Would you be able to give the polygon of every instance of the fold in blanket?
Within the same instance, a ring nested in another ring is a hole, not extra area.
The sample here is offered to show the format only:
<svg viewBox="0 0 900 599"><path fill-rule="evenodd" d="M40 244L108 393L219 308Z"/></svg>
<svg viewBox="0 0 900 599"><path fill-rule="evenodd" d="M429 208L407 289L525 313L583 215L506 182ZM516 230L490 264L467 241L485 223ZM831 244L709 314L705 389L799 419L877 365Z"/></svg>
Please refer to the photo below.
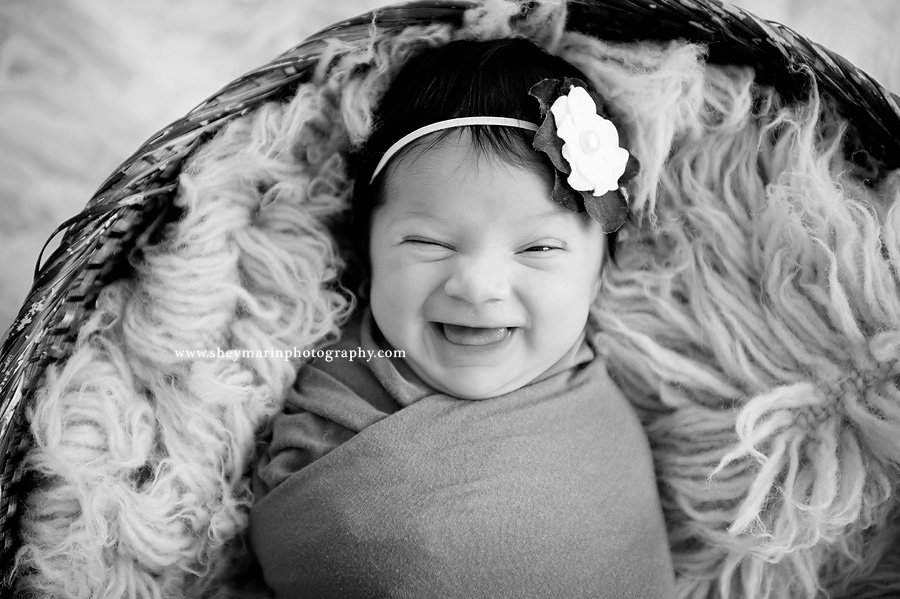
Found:
<svg viewBox="0 0 900 599"><path fill-rule="evenodd" d="M510 394L474 402L438 394L402 374L403 363L391 359L317 361L304 369L283 413L274 422L272 439L257 471L259 498L251 514L251 538L268 583L279 597L561 597L658 598L674 596L672 567L648 443L632 408L607 376L604 364L583 340L553 368L536 381ZM370 315L365 316L360 335L348 334L335 348L381 349Z"/></svg>

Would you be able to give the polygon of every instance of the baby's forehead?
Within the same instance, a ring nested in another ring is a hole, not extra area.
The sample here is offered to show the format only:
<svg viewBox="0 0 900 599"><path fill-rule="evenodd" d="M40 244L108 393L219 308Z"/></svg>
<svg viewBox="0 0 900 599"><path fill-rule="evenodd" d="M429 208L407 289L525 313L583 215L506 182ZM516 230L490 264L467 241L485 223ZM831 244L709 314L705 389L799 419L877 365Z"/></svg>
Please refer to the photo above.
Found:
<svg viewBox="0 0 900 599"><path fill-rule="evenodd" d="M591 223L591 218L584 212L575 212L567 209L547 199L541 210L524 212L514 201L501 204L491 203L492 212L502 214L508 222L520 222L524 224L543 223ZM392 207L396 217L407 219L414 219L438 221L457 222L460 217L459 213L453 211L450 204L437 205L424 201L418 201L421 196L398 196L385 202ZM466 206L472 206L471 200Z"/></svg>
<svg viewBox="0 0 900 599"><path fill-rule="evenodd" d="M478 145L466 130L462 129L442 136L434 135L423 138L396 157L385 172L377 211L394 222L433 224L456 227L477 225L481 230L487 220L497 221L498 225L520 229L541 226L588 226L586 213L577 213L551 200L554 181L552 166L543 164L538 154L529 149L524 159L519 152L512 153L499 151L493 145Z"/></svg>
<svg viewBox="0 0 900 599"><path fill-rule="evenodd" d="M421 196L398 195L386 201L379 211L386 226L380 228L385 232L402 229L408 233L427 230L474 238L508 238L512 241L524 235L550 235L567 237L571 235L590 235L597 229L596 224L585 212L574 212L559 205L547 198L536 210L533 203L527 206L515 203L516 197L512 196L506 201L485 200L481 202L468 198L448 196L447 202L429 202Z"/></svg>
<svg viewBox="0 0 900 599"><path fill-rule="evenodd" d="M506 136L496 133L489 135L482 131L483 127L466 126L447 129L433 132L409 143L396 156L393 161L396 169L404 166L408 168L423 160L427 161L436 157L446 161L446 152L452 150L476 167L481 166L496 168L523 168L536 173L550 173L551 165L541 154L534 149L530 141L523 140L519 131L513 130Z"/></svg>

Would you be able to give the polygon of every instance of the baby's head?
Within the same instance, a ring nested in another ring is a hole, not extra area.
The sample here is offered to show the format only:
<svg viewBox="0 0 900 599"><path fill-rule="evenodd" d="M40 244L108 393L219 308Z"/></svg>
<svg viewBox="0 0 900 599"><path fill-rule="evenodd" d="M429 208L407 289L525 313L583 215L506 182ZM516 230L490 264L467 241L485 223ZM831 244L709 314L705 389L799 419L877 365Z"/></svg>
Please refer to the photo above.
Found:
<svg viewBox="0 0 900 599"><path fill-rule="evenodd" d="M353 211L361 244L360 252L370 267L369 301L376 324L390 346L405 351L407 364L422 380L437 390L460 398L479 399L511 392L534 380L563 357L580 340L600 284L600 275L612 242L595 219L551 200L555 170L550 158L534 149L534 125L542 122L541 105L528 91L542 79L587 78L571 65L523 40L501 40L492 42L460 41L421 54L404 65L379 105L376 129L361 154ZM518 120L519 124L461 124L453 119L484 116ZM420 128L437 124L440 128L432 133Z"/></svg>

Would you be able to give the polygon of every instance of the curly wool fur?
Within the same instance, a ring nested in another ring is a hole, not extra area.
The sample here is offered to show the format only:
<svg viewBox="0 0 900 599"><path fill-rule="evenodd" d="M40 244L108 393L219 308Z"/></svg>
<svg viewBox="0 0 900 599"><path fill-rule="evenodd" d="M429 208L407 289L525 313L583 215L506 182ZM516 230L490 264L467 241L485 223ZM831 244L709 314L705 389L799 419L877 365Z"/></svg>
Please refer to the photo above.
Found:
<svg viewBox="0 0 900 599"><path fill-rule="evenodd" d="M898 349L900 314L897 232L900 209L886 184L884 195L863 186L841 154L843 124L813 91L806 105L786 106L770 91L754 86L750 70L708 68L702 104L694 105L693 125L680 133L662 175L656 216L658 225L631 231L596 310L606 330L601 337L614 371L634 402L642 407L656 451L683 597L813 597L825 589L838 594L854 583L854 562L870 572L885 558L888 545L862 541L886 531L897 540L890 520L897 507L900 411ZM883 565L880 572L897 588L900 577ZM718 565L717 577L709 576L712 563Z"/></svg>
<svg viewBox="0 0 900 599"><path fill-rule="evenodd" d="M335 287L342 261L327 222L346 208L350 184L342 156L372 129L371 108L409 54L459 37L529 36L582 68L621 115L643 167L632 222L622 236L618 267L610 269L595 311L613 372L647 423L663 491L681 597L813 597L821 587L849 597L900 586L891 513L897 508L900 408L897 355L900 348L900 211L887 186L881 196L862 186L840 154L841 122L814 93L807 105L785 106L771 91L755 86L750 69L705 67L702 48L691 45L614 45L562 31L566 7L561 2L525 3L491 0L469 13L462 31L443 26L410 29L388 40L374 34L359 47L336 41L327 46L314 77L287 105L267 105L235 122L202 149L183 173L177 202L185 213L157 245L146 248L132 278L108 287L66 365L49 373L30 420L37 443L27 463L41 484L27 499L24 544L18 558L21 588L54 597L225 597L237 594L229 579L247 555L242 538L251 499L246 475L256 432L276 409L299 364L267 357L214 360L179 356L178 350L306 348L334 338L353 301Z"/></svg>
<svg viewBox="0 0 900 599"><path fill-rule="evenodd" d="M323 222L346 205L346 175L339 153L321 154L321 138L298 134L330 107L327 91L310 86L300 91L290 107L267 106L232 126L202 150L183 174L177 203L185 210L184 218L170 227L164 242L145 250L132 280L106 288L93 320L82 331L77 348L60 374L53 373L31 421L38 447L29 457L29 467L47 480L28 500L26 543L19 557L23 585L47 595L73 597L119 597L204 596L225 576L230 553L239 548L251 497L246 479L256 431L292 382L298 362L254 356L237 359L197 359L179 354L183 350L306 348L336 336L339 324L352 302L334 286L340 263ZM59 426L77 419L78 442L105 452L103 440L116 425L123 393L115 383L144 398L150 429L149 441L107 476L94 473L95 456L70 451L73 442ZM110 484L83 484L76 474L84 470ZM116 502L111 478L133 503ZM331 144L346 143L346 136L338 132ZM95 386L91 403L80 399ZM57 454L67 457L64 463L48 459ZM295 158L301 151L307 153L305 164ZM64 514L56 507L61 502L70 507Z"/></svg>

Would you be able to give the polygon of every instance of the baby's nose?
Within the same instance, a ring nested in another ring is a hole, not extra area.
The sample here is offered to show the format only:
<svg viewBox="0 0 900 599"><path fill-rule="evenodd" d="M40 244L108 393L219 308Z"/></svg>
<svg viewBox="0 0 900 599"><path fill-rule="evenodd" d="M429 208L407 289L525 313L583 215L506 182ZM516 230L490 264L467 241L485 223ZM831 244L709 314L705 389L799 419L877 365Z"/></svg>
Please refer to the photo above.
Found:
<svg viewBox="0 0 900 599"><path fill-rule="evenodd" d="M510 289L508 274L500 260L488 258L466 257L459 257L453 271L444 286L445 293L452 297L474 304L479 304L493 300L503 300L509 296Z"/></svg>

